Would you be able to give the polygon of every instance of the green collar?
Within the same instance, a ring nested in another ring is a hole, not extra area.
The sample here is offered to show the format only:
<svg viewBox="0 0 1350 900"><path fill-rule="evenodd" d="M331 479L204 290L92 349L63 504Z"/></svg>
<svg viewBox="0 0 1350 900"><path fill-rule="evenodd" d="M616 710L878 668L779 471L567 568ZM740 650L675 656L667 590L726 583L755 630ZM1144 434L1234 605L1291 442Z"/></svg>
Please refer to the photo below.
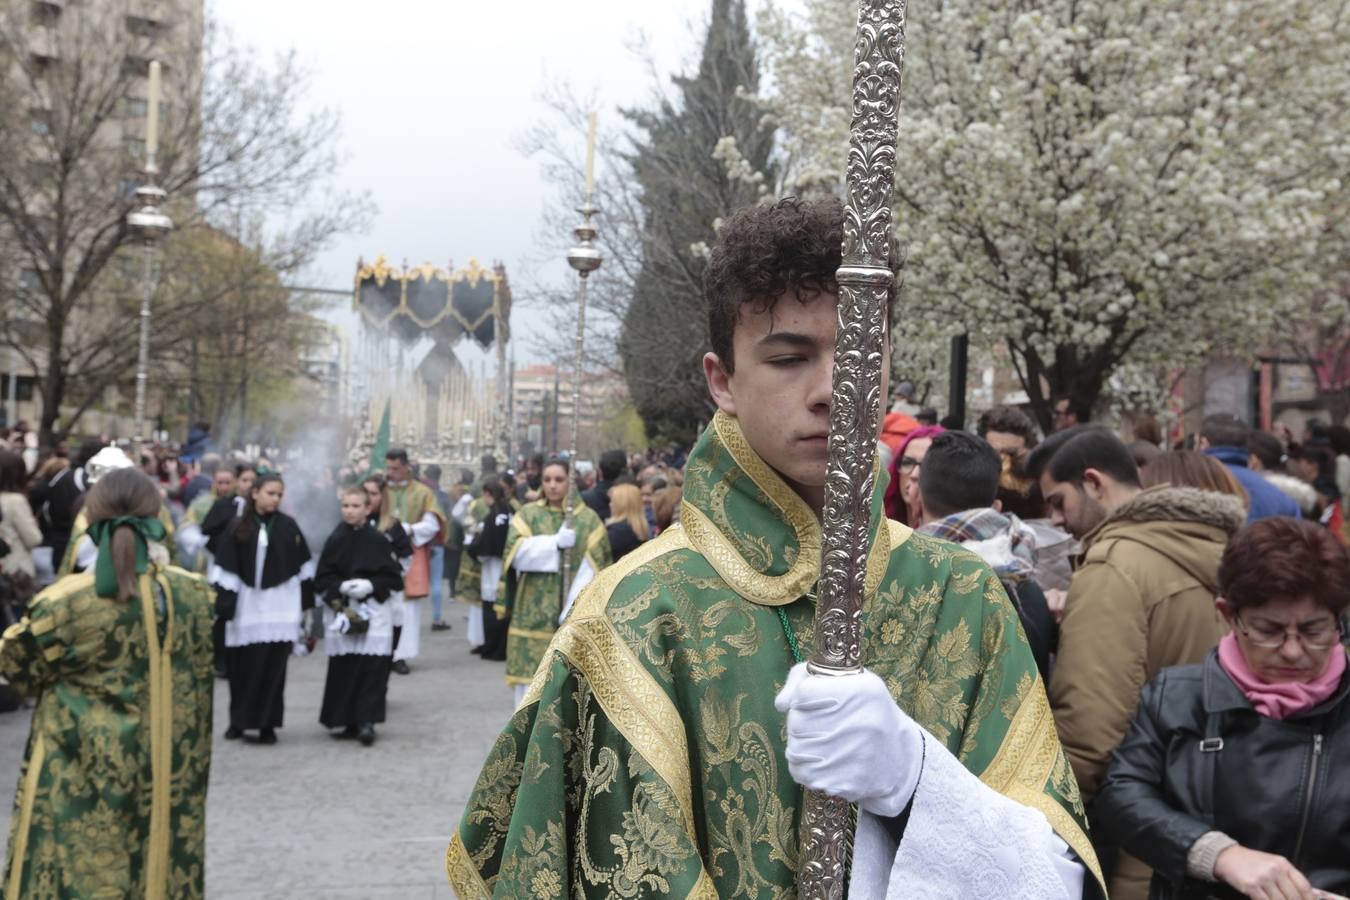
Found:
<svg viewBox="0 0 1350 900"><path fill-rule="evenodd" d="M773 607L790 603L808 593L818 580L822 540L821 527L815 513L749 445L736 419L718 412L690 454L686 470L680 522L692 545L736 592L749 601ZM867 577L867 592L875 590L888 562L890 547L889 528L882 527L885 475L878 472L873 492Z"/></svg>

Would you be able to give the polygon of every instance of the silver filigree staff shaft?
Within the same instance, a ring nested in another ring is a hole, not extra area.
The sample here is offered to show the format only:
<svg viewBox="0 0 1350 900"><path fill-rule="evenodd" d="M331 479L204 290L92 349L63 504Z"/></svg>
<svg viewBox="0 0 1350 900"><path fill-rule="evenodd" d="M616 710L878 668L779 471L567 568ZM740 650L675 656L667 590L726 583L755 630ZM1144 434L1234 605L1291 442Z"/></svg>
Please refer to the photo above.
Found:
<svg viewBox="0 0 1350 900"><path fill-rule="evenodd" d="M839 301L823 523L823 541L814 648L808 667L816 675L848 674L860 669L861 616L870 543L869 525L874 482L873 465L881 407L887 299L895 280L888 258L904 48L906 4L903 0L861 0L856 38L850 143L848 148L842 266L838 271ZM843 900L846 888L847 857L852 819L848 802L808 791L804 810L802 859L798 875L799 895L806 900Z"/></svg>

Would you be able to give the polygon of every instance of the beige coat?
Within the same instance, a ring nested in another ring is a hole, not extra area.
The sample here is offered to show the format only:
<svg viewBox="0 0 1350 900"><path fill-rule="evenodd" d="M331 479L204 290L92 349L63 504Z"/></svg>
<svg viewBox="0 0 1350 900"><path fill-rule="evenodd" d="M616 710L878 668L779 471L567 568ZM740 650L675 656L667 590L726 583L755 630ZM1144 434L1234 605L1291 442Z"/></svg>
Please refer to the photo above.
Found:
<svg viewBox="0 0 1350 900"><path fill-rule="evenodd" d="M1196 489L1165 486L1146 490L1114 512L1084 540L1084 552L1070 585L1049 696L1060 737L1086 801L1096 793L1111 753L1123 737L1135 711L1141 688L1167 666L1201 662L1227 629L1214 604L1217 591L1217 566L1227 542L1244 524L1246 511L1240 498Z"/></svg>
<svg viewBox="0 0 1350 900"><path fill-rule="evenodd" d="M0 559L0 571L11 573L20 572L32 577L35 573L31 549L41 545L42 533L25 496L19 493L0 493L0 537L10 546L10 554Z"/></svg>

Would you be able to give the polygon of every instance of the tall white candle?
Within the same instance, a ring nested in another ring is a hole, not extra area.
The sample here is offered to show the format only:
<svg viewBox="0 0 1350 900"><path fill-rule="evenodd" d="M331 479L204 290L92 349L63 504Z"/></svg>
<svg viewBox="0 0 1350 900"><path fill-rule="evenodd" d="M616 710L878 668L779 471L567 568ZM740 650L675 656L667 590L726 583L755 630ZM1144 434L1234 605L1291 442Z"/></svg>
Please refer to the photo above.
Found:
<svg viewBox="0 0 1350 900"><path fill-rule="evenodd" d="M597 113L591 111L588 115L588 127L586 161L586 175L585 188L587 200L591 197L593 189L597 122Z"/></svg>
<svg viewBox="0 0 1350 900"><path fill-rule="evenodd" d="M152 61L149 66L146 133L146 143L147 163L153 166L157 153L159 122L159 106L161 86L161 67L159 61Z"/></svg>

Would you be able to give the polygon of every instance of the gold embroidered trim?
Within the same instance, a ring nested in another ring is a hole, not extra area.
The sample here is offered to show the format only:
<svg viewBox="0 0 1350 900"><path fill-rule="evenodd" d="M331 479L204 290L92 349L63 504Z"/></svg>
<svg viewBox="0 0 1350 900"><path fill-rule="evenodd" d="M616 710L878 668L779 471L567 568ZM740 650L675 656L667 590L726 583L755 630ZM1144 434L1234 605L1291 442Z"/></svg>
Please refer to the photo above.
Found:
<svg viewBox="0 0 1350 900"><path fill-rule="evenodd" d="M592 616L558 632L552 649L566 657L588 680L607 717L634 749L671 789L682 814L684 827L695 847L698 841L694 822L689 758L683 720L670 698L615 631L607 619Z"/></svg>
<svg viewBox="0 0 1350 900"><path fill-rule="evenodd" d="M168 584L161 574L155 577L165 596L165 633L162 645L159 638L155 601L151 577L148 572L139 578L143 622L147 637L149 672L149 709L152 788L149 837L146 868L146 900L161 900L166 896L171 839L170 808L172 797L172 652L174 617L173 596Z"/></svg>
<svg viewBox="0 0 1350 900"><path fill-rule="evenodd" d="M462 842L460 835L456 832L449 843L445 859L445 868L448 880L459 900L488 900L491 895Z"/></svg>
<svg viewBox="0 0 1350 900"><path fill-rule="evenodd" d="M519 539L512 544L503 561L502 572L504 576L510 570L520 545L520 540L534 536L532 530L521 514L517 512L512 518L511 527L515 528Z"/></svg>
<svg viewBox="0 0 1350 900"><path fill-rule="evenodd" d="M35 637L43 635L54 628L56 624L54 618L48 616L31 623L29 627L30 633Z"/></svg>
<svg viewBox="0 0 1350 900"><path fill-rule="evenodd" d="M6 892L6 900L20 900L20 891L35 798L41 773L45 763L45 744L44 735L39 731L35 738L33 751L29 759L22 786L22 798L20 802L19 820L14 836L14 844L11 862L10 876Z"/></svg>
<svg viewBox="0 0 1350 900"><path fill-rule="evenodd" d="M1041 811L1057 834L1072 848L1096 879L1104 886L1105 880L1087 834L1069 812L1045 791L1061 749L1044 688L1038 679L1032 691L1019 707L993 760L979 777L985 784L1013 800Z"/></svg>
<svg viewBox="0 0 1350 900"><path fill-rule="evenodd" d="M54 662L60 658L64 652L64 646L59 644L55 644L44 649L43 655L47 662Z"/></svg>
<svg viewBox="0 0 1350 900"><path fill-rule="evenodd" d="M681 523L693 548L702 555L734 591L749 601L762 605L786 605L804 595L818 578L821 547L821 531L816 516L802 499L751 448L735 418L718 412L711 423L717 437L730 454L737 465L757 486L795 534L799 553L787 572L777 576L765 574L746 561L731 542L711 521L703 511L686 501L681 502Z"/></svg>
<svg viewBox="0 0 1350 900"><path fill-rule="evenodd" d="M529 639L543 639L550 640L554 637L555 631L548 631L521 629L512 627L508 633L512 636L517 636Z"/></svg>
<svg viewBox="0 0 1350 900"><path fill-rule="evenodd" d="M580 594L568 619L559 630L569 627L569 623L591 617L602 616L613 592L623 578L641 566L666 553L689 548L687 537L678 523L665 530L656 538L644 543L617 562L603 569ZM541 662L518 709L538 701L550 676L549 666ZM549 659L554 649L551 644L543 656L543 660Z"/></svg>

